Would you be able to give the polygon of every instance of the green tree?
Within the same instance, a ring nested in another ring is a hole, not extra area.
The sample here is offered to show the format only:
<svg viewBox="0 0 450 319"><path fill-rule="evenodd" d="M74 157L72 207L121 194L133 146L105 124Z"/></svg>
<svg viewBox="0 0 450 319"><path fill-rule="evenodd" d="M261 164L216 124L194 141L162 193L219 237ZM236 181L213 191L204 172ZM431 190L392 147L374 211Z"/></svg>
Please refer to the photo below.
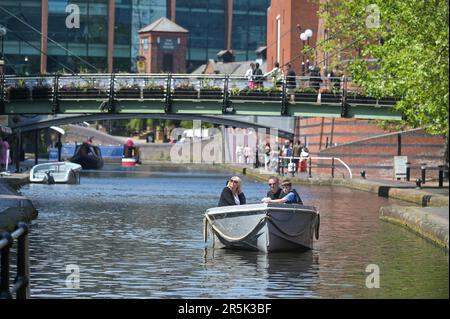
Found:
<svg viewBox="0 0 450 319"><path fill-rule="evenodd" d="M331 0L329 1L320 1L320 13L330 38L321 44L320 48L332 57L331 65L340 65L366 93L376 97L391 96L400 99L395 108L404 114L406 123L412 128L422 128L432 134L442 134L448 136L449 78L449 0L349 0L343 1Z"/></svg>

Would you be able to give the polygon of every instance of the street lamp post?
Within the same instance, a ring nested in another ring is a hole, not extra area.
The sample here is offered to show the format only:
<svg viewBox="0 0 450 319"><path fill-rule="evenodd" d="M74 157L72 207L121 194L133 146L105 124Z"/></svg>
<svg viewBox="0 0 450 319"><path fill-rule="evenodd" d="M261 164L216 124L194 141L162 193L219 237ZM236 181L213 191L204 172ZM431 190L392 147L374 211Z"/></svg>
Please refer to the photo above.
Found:
<svg viewBox="0 0 450 319"><path fill-rule="evenodd" d="M305 44L309 46L309 39L313 36L313 32L311 29L307 29L302 33L300 35L300 40L301 40L303 45L302 47L302 51L304 50ZM303 52L302 55L302 76L306 75L305 74L304 68L305 64L304 59L305 57ZM309 67L309 59L307 59L306 64L306 69L310 68ZM299 30L301 30L300 26L298 25Z"/></svg>

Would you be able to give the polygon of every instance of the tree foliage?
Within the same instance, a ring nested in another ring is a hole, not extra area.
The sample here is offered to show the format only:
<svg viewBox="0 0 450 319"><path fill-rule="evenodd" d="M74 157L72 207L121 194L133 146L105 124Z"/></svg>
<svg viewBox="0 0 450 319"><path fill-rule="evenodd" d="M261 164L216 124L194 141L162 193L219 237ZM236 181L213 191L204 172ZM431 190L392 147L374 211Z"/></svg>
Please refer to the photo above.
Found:
<svg viewBox="0 0 450 319"><path fill-rule="evenodd" d="M407 124L415 128L423 128L433 134L448 134L449 80L449 0L342 0L320 1L320 14L330 37L320 47L333 58L332 65L341 65L341 69L346 70L356 83L360 85L367 94L378 97L393 96L400 100L395 107L404 114Z"/></svg>

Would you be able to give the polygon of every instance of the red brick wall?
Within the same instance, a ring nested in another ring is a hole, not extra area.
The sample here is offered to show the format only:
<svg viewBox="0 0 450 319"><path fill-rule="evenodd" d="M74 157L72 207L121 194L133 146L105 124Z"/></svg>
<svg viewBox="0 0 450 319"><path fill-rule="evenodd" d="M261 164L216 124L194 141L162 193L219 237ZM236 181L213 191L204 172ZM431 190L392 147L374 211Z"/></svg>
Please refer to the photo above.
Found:
<svg viewBox="0 0 450 319"><path fill-rule="evenodd" d="M316 153L322 149L326 148L327 137L328 139L329 146L337 144L338 145L388 133L380 128L376 125L367 120L346 119L318 118L300 118L297 122L298 127L296 132L299 132L300 139L304 144L305 138L311 152Z"/></svg>
<svg viewBox="0 0 450 319"><path fill-rule="evenodd" d="M303 0L272 0L271 5L268 10L267 25L267 57L268 69L270 71L277 59L277 28L276 19L279 14L281 26L280 31L280 65L292 62L295 71L299 76L301 71L301 54L302 44L297 26L299 24L302 30L311 29L313 32L313 36L309 41L310 46L314 46L316 42L318 31L318 18L317 14L318 8L318 4L313 1Z"/></svg>
<svg viewBox="0 0 450 319"><path fill-rule="evenodd" d="M351 167L353 174L359 175L360 171L365 170L368 178L392 178L393 174L394 156L398 156L398 134L401 134L401 156L408 156L408 160L412 166L419 166L423 163L427 163L427 167L435 167L444 164L445 138L441 136L436 136L430 135L421 130L413 130L399 133L393 133L373 138L356 141L346 144L322 150L316 155L323 156L330 156L339 157ZM411 180L420 177L420 168L411 169ZM437 170L428 170L427 174L427 178L437 178L438 174Z"/></svg>

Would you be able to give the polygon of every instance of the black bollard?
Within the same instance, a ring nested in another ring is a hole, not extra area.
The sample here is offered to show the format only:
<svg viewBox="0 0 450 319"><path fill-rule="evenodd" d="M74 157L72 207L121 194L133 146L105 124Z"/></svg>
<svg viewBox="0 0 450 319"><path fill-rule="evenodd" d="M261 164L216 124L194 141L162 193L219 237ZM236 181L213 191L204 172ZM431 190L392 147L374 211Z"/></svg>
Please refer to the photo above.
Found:
<svg viewBox="0 0 450 319"><path fill-rule="evenodd" d="M421 166L421 176L422 184L425 184L426 182L426 168L427 164L425 163L424 162Z"/></svg>
<svg viewBox="0 0 450 319"><path fill-rule="evenodd" d="M422 181L422 180L418 178L417 180L416 178L416 189L421 189Z"/></svg>
<svg viewBox="0 0 450 319"><path fill-rule="evenodd" d="M411 163L409 162L407 162L406 165L406 181L408 181L409 183L410 179L411 167Z"/></svg>
<svg viewBox="0 0 450 319"><path fill-rule="evenodd" d="M440 165L438 166L439 170L439 178L438 180L439 186L437 187L442 188L443 188L443 184L444 170L444 166L442 165Z"/></svg>

